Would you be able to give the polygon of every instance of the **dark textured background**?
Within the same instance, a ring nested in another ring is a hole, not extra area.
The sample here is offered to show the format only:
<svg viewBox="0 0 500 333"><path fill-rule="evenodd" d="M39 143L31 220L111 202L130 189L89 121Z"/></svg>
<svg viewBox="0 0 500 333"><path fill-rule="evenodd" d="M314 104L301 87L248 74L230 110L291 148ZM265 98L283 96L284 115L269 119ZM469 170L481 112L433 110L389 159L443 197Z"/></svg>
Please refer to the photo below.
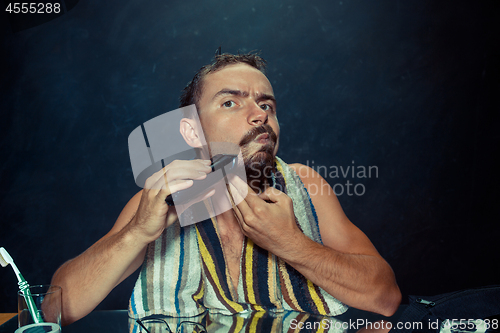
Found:
<svg viewBox="0 0 500 333"><path fill-rule="evenodd" d="M30 284L48 283L58 266L86 249L109 230L123 207L136 190L128 155L127 139L130 132L145 121L177 107L178 94L197 69L209 61L220 44L224 52L262 50L279 105L278 111L282 135L279 155L286 161L325 166L378 166L378 178L327 178L330 184L361 183L365 188L364 196L342 194L339 198L348 217L368 235L380 252L393 267L405 299L408 294L428 295L498 283L498 244L500 211L497 192L500 184L498 155L500 95L499 74L499 1L436 1L432 0L378 1L217 1L81 1L67 13L48 22L14 33L3 9L0 18L1 40L0 159L0 246L6 247ZM16 312L16 279L10 268L0 270L0 312ZM122 284L100 305L101 309L126 308L134 277Z"/></svg>

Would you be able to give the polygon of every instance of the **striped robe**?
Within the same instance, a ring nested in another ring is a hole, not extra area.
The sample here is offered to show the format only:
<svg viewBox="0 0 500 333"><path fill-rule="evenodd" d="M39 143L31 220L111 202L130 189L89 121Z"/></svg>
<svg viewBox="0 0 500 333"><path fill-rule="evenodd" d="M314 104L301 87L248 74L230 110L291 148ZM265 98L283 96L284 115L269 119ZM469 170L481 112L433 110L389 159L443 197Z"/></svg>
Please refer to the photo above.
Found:
<svg viewBox="0 0 500 333"><path fill-rule="evenodd" d="M249 311L267 311L279 313L285 311L296 311L329 316L339 315L347 310L346 306L310 281L280 258L256 245L249 238L245 238L242 251L238 288L236 295L226 265L215 218L181 228L177 222L165 230L161 237L149 245L143 266L129 302L129 317L137 319L152 315L161 315L177 317L197 316L207 310L213 314L231 314ZM276 156L277 182L276 187L281 189L292 199L296 221L303 233L316 242L322 243L316 214L309 195L298 175L285 163Z"/></svg>
<svg viewBox="0 0 500 333"><path fill-rule="evenodd" d="M341 316L336 316L338 317L314 315L308 313L292 311L278 312L255 311L251 312L238 313L230 316L205 312L199 316L187 318L179 317L171 317L161 316L161 321L150 322L146 325L151 333L159 332L163 333L167 332L164 321L167 323L172 332L192 332L186 326L193 328L192 322L201 324L206 328L206 332L215 333L303 333L307 332L312 333L347 333L350 325L352 327L352 321L345 321L349 317ZM129 333L135 333L144 332L136 321L129 318ZM190 322L186 325L186 321Z"/></svg>

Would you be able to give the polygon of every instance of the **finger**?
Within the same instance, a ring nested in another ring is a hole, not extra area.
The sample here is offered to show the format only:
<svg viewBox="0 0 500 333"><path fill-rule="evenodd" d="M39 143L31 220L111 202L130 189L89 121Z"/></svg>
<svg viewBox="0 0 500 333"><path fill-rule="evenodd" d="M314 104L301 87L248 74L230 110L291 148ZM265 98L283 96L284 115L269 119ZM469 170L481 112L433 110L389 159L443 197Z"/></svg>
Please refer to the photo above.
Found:
<svg viewBox="0 0 500 333"><path fill-rule="evenodd" d="M194 180L177 180L177 181L167 184L163 183L157 194L157 196L161 196L163 200L169 195L179 191L184 190L192 186L194 182L192 181Z"/></svg>
<svg viewBox="0 0 500 333"><path fill-rule="evenodd" d="M227 199L231 205L233 209L234 210L238 210L239 213L239 211L237 207L237 203L239 203L242 199L241 197L237 191L234 187L234 186L229 183L227 183L227 189L225 192ZM233 195L234 192L234 197Z"/></svg>
<svg viewBox="0 0 500 333"><path fill-rule="evenodd" d="M228 184L228 192L231 198L234 205L237 205L244 201L244 197L241 195L239 191L231 181L229 181Z"/></svg>
<svg viewBox="0 0 500 333"><path fill-rule="evenodd" d="M175 161L166 167L162 169L166 177L169 182L176 179L202 179L206 177L206 175L212 171L211 167L205 164L194 161Z"/></svg>
<svg viewBox="0 0 500 333"><path fill-rule="evenodd" d="M164 183L170 183L176 180L182 180L193 179L198 180L206 178L207 174L211 172L211 168L207 164L211 161L207 160L202 160L182 161L176 160L152 175L146 180L145 188L150 189L160 189Z"/></svg>
<svg viewBox="0 0 500 333"><path fill-rule="evenodd" d="M196 172L208 174L211 170L210 164L210 160L175 160L154 174L155 179L159 179L163 174L167 174L170 177L169 180L182 178L184 179L193 178L187 176L192 176L196 174ZM196 178L197 176L193 177Z"/></svg>
<svg viewBox="0 0 500 333"><path fill-rule="evenodd" d="M150 190L158 190L158 191L170 188L169 193L173 193L180 190L185 188L184 185L181 185L181 188L179 188L179 184L189 184L188 180L192 182L193 179L201 179L206 177L206 173L205 175L196 175L199 177L195 178L185 178L173 179L169 181L167 181L166 176L157 180L154 184L150 185L152 184L149 182L144 187ZM190 187L193 184L191 183Z"/></svg>
<svg viewBox="0 0 500 333"><path fill-rule="evenodd" d="M232 175L228 177L228 183L232 185L239 195L235 198L235 204L237 204L243 200L244 199L246 199L249 194L254 194L253 190L249 187L247 183L239 177L235 175Z"/></svg>
<svg viewBox="0 0 500 333"><path fill-rule="evenodd" d="M241 194L237 188L231 183L229 183L228 189L230 194L232 197L235 205L236 205L233 209L237 215L239 219L243 221L245 216L248 214L253 214L252 210L251 209L245 199Z"/></svg>
<svg viewBox="0 0 500 333"><path fill-rule="evenodd" d="M192 160L176 160L172 161L169 165L177 165L186 167L186 166L198 164L208 166L212 164L211 160L201 159L196 159Z"/></svg>
<svg viewBox="0 0 500 333"><path fill-rule="evenodd" d="M199 199L199 201L202 201L211 197L217 192L215 191L217 190L213 189L211 190L204 195L204 196Z"/></svg>

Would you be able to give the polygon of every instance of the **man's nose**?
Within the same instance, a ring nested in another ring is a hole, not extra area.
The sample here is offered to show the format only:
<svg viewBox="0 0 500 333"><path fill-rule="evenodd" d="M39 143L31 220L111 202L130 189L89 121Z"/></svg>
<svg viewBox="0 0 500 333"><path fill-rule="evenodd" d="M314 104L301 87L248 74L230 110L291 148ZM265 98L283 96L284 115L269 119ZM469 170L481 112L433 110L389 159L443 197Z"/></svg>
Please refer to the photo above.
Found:
<svg viewBox="0 0 500 333"><path fill-rule="evenodd" d="M268 116L267 112L262 109L259 105L255 104L251 106L250 114L248 119L250 124L254 126L259 126L265 124L268 120Z"/></svg>

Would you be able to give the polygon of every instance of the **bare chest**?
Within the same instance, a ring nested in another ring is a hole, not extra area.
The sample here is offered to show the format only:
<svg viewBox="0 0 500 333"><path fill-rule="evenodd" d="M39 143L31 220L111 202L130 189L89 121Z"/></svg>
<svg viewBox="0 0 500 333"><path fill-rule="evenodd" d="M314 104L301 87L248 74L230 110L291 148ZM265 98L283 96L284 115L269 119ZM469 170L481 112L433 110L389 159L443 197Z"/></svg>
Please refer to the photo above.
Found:
<svg viewBox="0 0 500 333"><path fill-rule="evenodd" d="M227 268L229 273L235 290L237 290L238 283L239 279L240 269L240 261L244 239L244 235L242 234L240 228L228 234L221 234L220 236L221 244L225 258Z"/></svg>

